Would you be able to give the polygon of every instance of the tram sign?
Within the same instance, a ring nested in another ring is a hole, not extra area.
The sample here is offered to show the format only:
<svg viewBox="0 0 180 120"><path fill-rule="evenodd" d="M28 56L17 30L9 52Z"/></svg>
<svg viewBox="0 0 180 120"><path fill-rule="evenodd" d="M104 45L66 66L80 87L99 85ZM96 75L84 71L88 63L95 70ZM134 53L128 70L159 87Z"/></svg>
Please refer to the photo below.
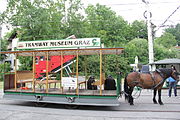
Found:
<svg viewBox="0 0 180 120"><path fill-rule="evenodd" d="M77 78L67 77L62 77L62 86L66 88L70 88L68 87L76 89L77 87Z"/></svg>
<svg viewBox="0 0 180 120"><path fill-rule="evenodd" d="M99 48L101 47L101 43L100 38L82 38L80 39L69 39L53 40L45 40L29 41L22 41L18 42L17 47L17 49L21 50L24 49L64 49L69 48L67 49L72 48L72 49L75 48Z"/></svg>

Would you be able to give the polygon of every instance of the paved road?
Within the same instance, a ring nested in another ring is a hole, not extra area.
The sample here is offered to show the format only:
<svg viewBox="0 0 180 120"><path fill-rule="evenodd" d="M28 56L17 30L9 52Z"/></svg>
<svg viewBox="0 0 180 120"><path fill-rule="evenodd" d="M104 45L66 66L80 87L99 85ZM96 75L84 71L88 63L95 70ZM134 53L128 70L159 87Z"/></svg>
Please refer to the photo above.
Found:
<svg viewBox="0 0 180 120"><path fill-rule="evenodd" d="M154 120L179 120L180 118L180 96L176 97L167 98L167 90L163 90L162 99L164 103L164 105L157 105L152 103L152 95L151 97L152 91L150 90L143 90L140 97L139 98L135 100L135 105L131 106L126 103L123 98L118 99L121 103L122 104L118 107L100 107L82 106L78 109L66 109L63 105L53 104L48 104L47 107L35 107L33 102L28 102L17 101L9 100L3 100L1 96L0 100L0 120L147 120L145 119ZM180 95L180 90L178 90L179 94ZM2 91L1 94L2 96Z"/></svg>

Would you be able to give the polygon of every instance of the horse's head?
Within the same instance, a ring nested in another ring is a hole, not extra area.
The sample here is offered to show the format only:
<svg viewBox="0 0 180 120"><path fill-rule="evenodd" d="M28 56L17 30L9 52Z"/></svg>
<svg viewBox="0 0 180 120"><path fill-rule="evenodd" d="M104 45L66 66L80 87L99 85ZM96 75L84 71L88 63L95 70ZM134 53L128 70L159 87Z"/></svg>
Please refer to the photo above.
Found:
<svg viewBox="0 0 180 120"><path fill-rule="evenodd" d="M161 76L165 79L169 77L173 77L175 80L179 80L179 77L180 73L179 73L175 70L166 68L162 68L158 70L161 72L159 73L163 75Z"/></svg>
<svg viewBox="0 0 180 120"><path fill-rule="evenodd" d="M172 70L171 77L172 77L177 81L179 81L180 73L175 70Z"/></svg>

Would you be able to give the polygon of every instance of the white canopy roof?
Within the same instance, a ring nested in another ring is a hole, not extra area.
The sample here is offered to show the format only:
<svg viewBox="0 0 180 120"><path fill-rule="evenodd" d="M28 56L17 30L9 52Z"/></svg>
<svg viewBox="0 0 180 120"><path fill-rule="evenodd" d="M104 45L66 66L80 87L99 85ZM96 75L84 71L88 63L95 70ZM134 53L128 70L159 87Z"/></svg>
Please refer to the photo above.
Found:
<svg viewBox="0 0 180 120"><path fill-rule="evenodd" d="M15 53L19 56L33 56L33 52L36 56L42 56L46 55L47 52L49 56L52 56L61 55L61 53L64 55L77 55L78 52L78 55L96 55L100 54L100 51L102 51L102 54L119 54L123 53L124 48L90 48L88 49L66 49L50 50L37 50L21 51L4 51L0 53L3 54L15 54Z"/></svg>
<svg viewBox="0 0 180 120"><path fill-rule="evenodd" d="M151 64L180 64L180 59L174 58L170 59L166 59L157 61Z"/></svg>

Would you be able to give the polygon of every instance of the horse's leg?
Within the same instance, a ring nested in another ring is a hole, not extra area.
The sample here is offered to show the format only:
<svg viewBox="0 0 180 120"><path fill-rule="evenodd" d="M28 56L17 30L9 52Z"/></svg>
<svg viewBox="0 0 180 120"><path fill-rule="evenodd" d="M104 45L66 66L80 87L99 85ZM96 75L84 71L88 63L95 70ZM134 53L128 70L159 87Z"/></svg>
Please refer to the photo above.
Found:
<svg viewBox="0 0 180 120"><path fill-rule="evenodd" d="M159 89L158 92L158 98L159 96L158 101L161 106L162 104L163 106L163 103L161 99L161 89Z"/></svg>
<svg viewBox="0 0 180 120"><path fill-rule="evenodd" d="M129 90L129 101L130 105L134 105L133 100L132 94L134 87L130 87Z"/></svg>
<svg viewBox="0 0 180 120"><path fill-rule="evenodd" d="M153 100L154 104L157 104L156 97L157 89L154 89L154 93Z"/></svg>

